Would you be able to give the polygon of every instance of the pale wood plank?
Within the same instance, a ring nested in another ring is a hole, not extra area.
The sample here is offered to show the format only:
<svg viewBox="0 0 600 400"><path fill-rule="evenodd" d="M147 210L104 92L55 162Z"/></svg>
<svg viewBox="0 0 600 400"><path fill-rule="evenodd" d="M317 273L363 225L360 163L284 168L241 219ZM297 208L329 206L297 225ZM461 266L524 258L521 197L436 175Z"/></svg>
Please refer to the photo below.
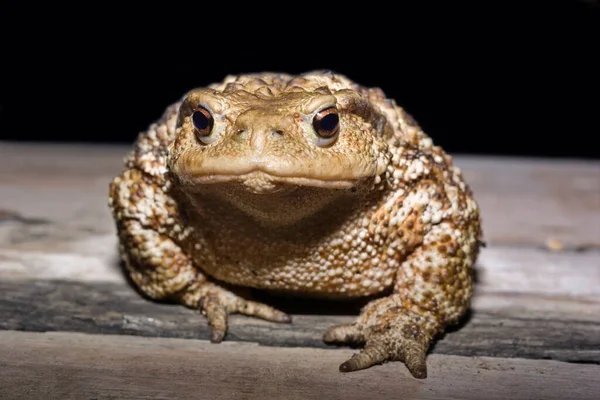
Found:
<svg viewBox="0 0 600 400"><path fill-rule="evenodd" d="M600 389L600 366L561 363L556 361L432 355L428 362L428 379L415 380L401 363L389 363L362 371L346 374L338 373L337 366L352 354L351 350L272 348L245 343L224 343L216 345L207 342L160 338L143 338L62 333L29 333L6 331L0 334L0 399L42 398L49 399L105 399L109 398L168 399L180 398L215 399L227 398L312 399L362 399L367 398L390 399L549 399L596 399Z"/></svg>
<svg viewBox="0 0 600 400"><path fill-rule="evenodd" d="M550 241L557 241L567 248L575 249L600 248L600 161L516 158L507 157L457 157L456 162L462 169L466 179L472 188L482 211L484 234L491 243L498 244L544 246Z"/></svg>
<svg viewBox="0 0 600 400"><path fill-rule="evenodd" d="M540 248L493 246L483 248L475 267L478 293L491 294L528 294L550 298L581 299L600 299L600 251L593 250L577 252L567 251L555 252ZM38 240L0 244L0 279L52 279L91 282L124 282L124 276L119 264L116 236L111 234L90 236L77 239L68 237L66 232L61 241L47 241L42 238ZM23 231L9 233L12 237L34 235ZM54 237L51 232L48 237Z"/></svg>
<svg viewBox="0 0 600 400"><path fill-rule="evenodd" d="M456 155L456 164L461 167L481 206L486 240L493 244L520 244L544 246L551 240L556 240L568 248L600 248L600 161L591 161L477 157ZM47 220L69 228L71 235L87 232L110 233L114 230L106 204L108 181L122 169L122 158L129 146L67 145L56 146L33 144L19 144L0 142L0 210L22 216L27 220L36 219Z"/></svg>

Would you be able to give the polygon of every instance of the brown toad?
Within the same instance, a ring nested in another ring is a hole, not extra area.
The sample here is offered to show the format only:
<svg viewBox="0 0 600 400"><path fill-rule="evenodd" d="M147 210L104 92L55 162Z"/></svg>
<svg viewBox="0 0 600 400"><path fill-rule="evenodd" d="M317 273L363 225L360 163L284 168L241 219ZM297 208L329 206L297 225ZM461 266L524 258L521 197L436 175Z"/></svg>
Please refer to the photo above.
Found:
<svg viewBox="0 0 600 400"><path fill-rule="evenodd" d="M127 156L125 169L110 185L109 204L117 224L121 253L133 282L152 299L171 299L202 311L211 326L213 343L224 340L229 313L240 313L278 322L292 322L288 315L264 304L251 301L234 287L249 287L331 298L354 298L372 295L381 297L367 304L354 324L332 327L323 334L326 342L365 344L363 350L341 365L339 371L352 371L390 360L402 360L417 379L426 377L426 353L434 336L465 313L472 294L471 268L478 254L481 236L479 209L459 171L445 154L393 100L387 99L381 89L368 89L332 72L313 72L298 76L270 73L229 76L223 82L189 92L182 101L169 107L161 119L138 137L133 151Z"/></svg>

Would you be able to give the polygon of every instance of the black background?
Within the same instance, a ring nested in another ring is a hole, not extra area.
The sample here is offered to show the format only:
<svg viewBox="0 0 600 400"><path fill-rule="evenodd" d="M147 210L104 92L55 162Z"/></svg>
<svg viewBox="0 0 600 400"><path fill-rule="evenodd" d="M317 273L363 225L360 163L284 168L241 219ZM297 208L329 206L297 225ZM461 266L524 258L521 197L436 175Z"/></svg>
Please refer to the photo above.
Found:
<svg viewBox="0 0 600 400"><path fill-rule="evenodd" d="M212 9L198 2L194 9L164 2L148 16L148 4L127 10L125 2L119 7L69 6L58 10L56 5L38 6L16 2L5 5L2 15L3 55L0 94L0 140L66 142L129 143L172 102L192 88L220 80L228 74L267 71L298 73L316 69L330 69L367 86L378 86L413 115L431 137L450 152L555 157L600 158L600 149L594 144L600 131L597 79L599 69L600 8L591 1L566 0L555 2L422 2L397 9L378 3L279 3L281 8L230 3Z"/></svg>

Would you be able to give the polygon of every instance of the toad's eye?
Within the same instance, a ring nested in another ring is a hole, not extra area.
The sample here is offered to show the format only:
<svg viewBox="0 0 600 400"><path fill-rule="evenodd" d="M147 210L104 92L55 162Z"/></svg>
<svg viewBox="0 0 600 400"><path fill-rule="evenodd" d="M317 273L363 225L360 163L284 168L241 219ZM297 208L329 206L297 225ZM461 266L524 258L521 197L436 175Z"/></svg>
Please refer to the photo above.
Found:
<svg viewBox="0 0 600 400"><path fill-rule="evenodd" d="M320 137L328 139L334 137L337 133L339 129L339 119L338 110L334 107L330 107L321 111L316 114L313 120L313 126L316 132Z"/></svg>
<svg viewBox="0 0 600 400"><path fill-rule="evenodd" d="M204 137L210 135L214 124L214 120L210 112L205 108L199 105L195 110L192 116L193 123L197 133L199 137Z"/></svg>

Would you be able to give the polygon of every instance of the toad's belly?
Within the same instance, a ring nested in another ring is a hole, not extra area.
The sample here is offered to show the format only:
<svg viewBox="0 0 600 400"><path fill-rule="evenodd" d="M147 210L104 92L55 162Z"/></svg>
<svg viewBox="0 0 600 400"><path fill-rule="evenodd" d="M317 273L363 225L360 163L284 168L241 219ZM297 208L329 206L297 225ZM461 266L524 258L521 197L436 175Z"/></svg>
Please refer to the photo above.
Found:
<svg viewBox="0 0 600 400"><path fill-rule="evenodd" d="M368 233L366 229L354 229L351 234L337 235L317 244L306 241L266 240L254 237L223 237L219 235L204 239L194 244L193 259L199 269L218 280L242 286L331 297L357 297L377 294L391 287L401 262L401 249L393 248L381 238L378 243Z"/></svg>

